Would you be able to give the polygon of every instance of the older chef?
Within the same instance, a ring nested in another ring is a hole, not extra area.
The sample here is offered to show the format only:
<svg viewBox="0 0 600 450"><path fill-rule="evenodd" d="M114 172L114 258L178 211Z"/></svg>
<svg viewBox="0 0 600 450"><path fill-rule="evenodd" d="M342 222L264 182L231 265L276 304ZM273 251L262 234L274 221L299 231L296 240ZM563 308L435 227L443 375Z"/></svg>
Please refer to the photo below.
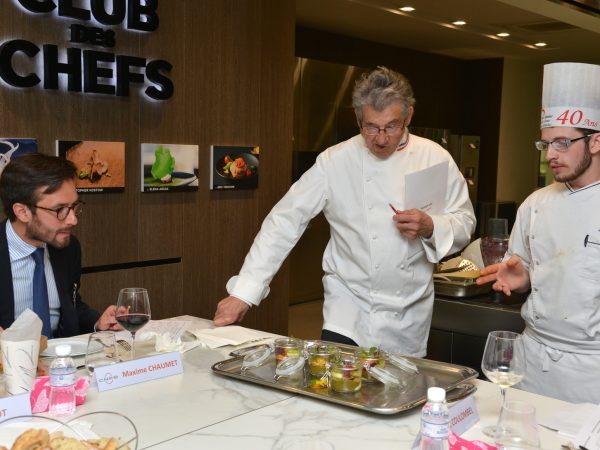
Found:
<svg viewBox="0 0 600 450"><path fill-rule="evenodd" d="M478 283L494 281L494 289L506 292L532 290L521 311L526 323L524 335L527 364L524 380L516 387L573 402L600 402L600 281L600 66L576 63L547 64L544 69L541 128L541 139L535 142L536 149L544 151L556 182L531 194L520 207L510 240L507 261L484 269Z"/></svg>
<svg viewBox="0 0 600 450"><path fill-rule="evenodd" d="M385 68L379 68L357 81L353 93L353 104L361 134L321 152L315 163L275 206L264 221L239 274L228 281L227 288L230 295L219 303L214 320L215 325L227 325L241 320L251 305L258 305L268 294L270 281L313 217L322 211L329 223L331 236L323 257L325 303L322 339L364 346L378 346L410 355L425 356L434 294L432 279L433 264L448 254L458 251L467 244L476 224L465 181L448 152L434 142L410 134L408 129L413 113L414 98L411 86L404 76ZM392 212L389 203L400 209L404 208L405 175L428 168L439 163L447 163L447 182L443 186L445 197L440 213L428 215L417 208Z"/></svg>

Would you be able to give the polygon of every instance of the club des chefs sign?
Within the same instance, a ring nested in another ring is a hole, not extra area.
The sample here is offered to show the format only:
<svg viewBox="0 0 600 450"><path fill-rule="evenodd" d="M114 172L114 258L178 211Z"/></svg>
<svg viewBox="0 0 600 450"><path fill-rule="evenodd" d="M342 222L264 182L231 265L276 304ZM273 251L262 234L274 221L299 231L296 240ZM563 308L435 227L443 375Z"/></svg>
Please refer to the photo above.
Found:
<svg viewBox="0 0 600 450"><path fill-rule="evenodd" d="M144 94L154 100L167 100L173 95L174 85L168 75L173 66L167 61L158 59L148 60L142 57L117 54L113 52L69 47L64 51L52 44L39 45L23 39L11 39L0 44L0 77L5 83L18 88L30 88L39 86L47 90L59 90L59 76L66 76L67 91L120 96L128 96L132 84L145 85ZM12 0L29 13L42 15L50 19L61 18L69 20L74 19L81 23L72 23L69 27L69 39L72 44L85 45L110 49L116 45L115 31L91 25L100 24L108 28L122 24L129 32L153 32L159 27L159 17L157 13L158 0Z"/></svg>

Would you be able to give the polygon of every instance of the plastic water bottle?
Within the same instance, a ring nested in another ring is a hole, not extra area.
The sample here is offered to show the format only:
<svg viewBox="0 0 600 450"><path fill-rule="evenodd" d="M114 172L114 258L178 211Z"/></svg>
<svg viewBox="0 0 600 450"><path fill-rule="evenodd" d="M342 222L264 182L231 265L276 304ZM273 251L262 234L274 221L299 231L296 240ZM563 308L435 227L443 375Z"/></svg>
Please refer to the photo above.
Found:
<svg viewBox="0 0 600 450"><path fill-rule="evenodd" d="M448 440L450 428L449 424L450 420L448 408L445 399L446 393L444 389L436 387L429 387L427 393L428 400L423 408L421 418L421 439L420 450L449 450Z"/></svg>
<svg viewBox="0 0 600 450"><path fill-rule="evenodd" d="M72 358L70 357L71 349L71 345L58 345L55 349L56 357L50 365L50 387L49 410L50 415L57 416L66 416L74 413L76 407L75 400L76 367Z"/></svg>

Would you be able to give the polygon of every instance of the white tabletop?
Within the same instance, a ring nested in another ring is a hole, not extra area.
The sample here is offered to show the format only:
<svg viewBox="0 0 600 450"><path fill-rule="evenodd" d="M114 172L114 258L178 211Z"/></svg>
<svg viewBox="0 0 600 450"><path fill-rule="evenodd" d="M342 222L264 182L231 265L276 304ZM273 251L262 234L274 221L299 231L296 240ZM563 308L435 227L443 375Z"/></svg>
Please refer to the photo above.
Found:
<svg viewBox="0 0 600 450"><path fill-rule="evenodd" d="M127 415L136 425L140 436L139 449L150 448L159 450L212 449L224 450L297 449L307 450L320 449L368 450L385 449L409 449L419 430L420 408L390 416L377 415L213 374L210 368L214 363L226 359L232 347L214 350L198 347L183 354L184 374L100 393L94 387L90 388L86 403L77 409L77 415L93 411L112 410ZM474 394L481 421L462 436L467 439L477 439L490 442L481 432L481 427L496 423L500 406L499 387L486 381L475 380L478 391ZM509 388L506 398L526 401L536 406L538 419L560 409L569 403ZM556 433L540 427L542 449L556 449L567 440ZM201 327L212 327L211 321L185 316Z"/></svg>

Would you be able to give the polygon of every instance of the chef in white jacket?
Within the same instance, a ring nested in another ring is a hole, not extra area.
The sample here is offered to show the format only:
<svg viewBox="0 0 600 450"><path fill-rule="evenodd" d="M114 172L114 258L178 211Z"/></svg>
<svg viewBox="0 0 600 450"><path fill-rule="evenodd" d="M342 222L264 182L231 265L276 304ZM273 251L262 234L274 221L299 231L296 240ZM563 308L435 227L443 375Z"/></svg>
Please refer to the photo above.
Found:
<svg viewBox="0 0 600 450"><path fill-rule="evenodd" d="M432 275L433 265L445 256L460 250L468 243L475 226L475 218L464 179L448 152L434 142L410 134L408 129L413 113L414 98L411 86L404 76L385 68L380 68L358 80L353 92L353 104L361 134L321 152L314 165L290 189L266 217L238 275L227 282L229 296L219 302L214 320L216 326L239 322L251 305L257 305L269 294L269 283L313 217L322 211L330 225L330 240L323 256L324 312L323 339L362 346L376 346L410 355L425 356L434 298ZM439 163L447 163L444 204L439 213L429 214L417 209L404 209L405 175L425 169ZM391 211L390 203L397 208L398 214Z"/></svg>
<svg viewBox="0 0 600 450"><path fill-rule="evenodd" d="M521 310L526 326L523 336L526 356L526 373L518 388L573 402L600 403L600 75L600 66L576 63L553 63L545 66L542 104L541 139L535 142L536 149L546 151L546 157L556 182L531 194L520 207L512 233L505 262L484 268L478 283L494 281L494 288L507 294L532 290Z"/></svg>

